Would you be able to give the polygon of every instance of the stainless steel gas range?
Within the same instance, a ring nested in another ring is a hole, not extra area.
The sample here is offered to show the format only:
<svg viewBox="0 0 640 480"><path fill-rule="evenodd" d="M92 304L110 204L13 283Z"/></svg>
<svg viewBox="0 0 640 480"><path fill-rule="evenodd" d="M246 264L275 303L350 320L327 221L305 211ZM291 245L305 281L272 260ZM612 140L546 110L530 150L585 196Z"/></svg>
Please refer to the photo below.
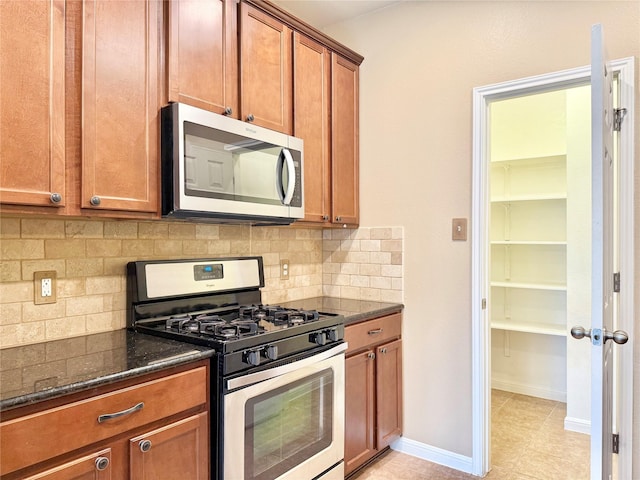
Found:
<svg viewBox="0 0 640 480"><path fill-rule="evenodd" d="M344 354L345 350L343 316L315 311L262 305L260 288L265 285L262 257L229 258L130 262L127 267L128 299L127 326L137 331L210 347L215 350L211 372L211 477L216 480L267 479L295 480L308 479L344 479Z"/></svg>

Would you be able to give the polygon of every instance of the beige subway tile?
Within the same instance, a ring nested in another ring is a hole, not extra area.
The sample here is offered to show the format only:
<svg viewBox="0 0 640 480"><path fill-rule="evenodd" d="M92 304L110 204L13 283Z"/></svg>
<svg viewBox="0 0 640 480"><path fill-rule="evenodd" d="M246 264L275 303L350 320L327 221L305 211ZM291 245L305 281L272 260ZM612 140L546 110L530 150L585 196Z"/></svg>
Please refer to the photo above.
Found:
<svg viewBox="0 0 640 480"><path fill-rule="evenodd" d="M82 239L65 239L61 240L55 239L45 240L45 253L47 259L72 258L84 258L86 255L86 240Z"/></svg>
<svg viewBox="0 0 640 480"><path fill-rule="evenodd" d="M219 225L196 224L196 239L202 239L206 240L213 239L220 239Z"/></svg>
<svg viewBox="0 0 640 480"><path fill-rule="evenodd" d="M323 240L322 247L324 252L325 251L335 251L339 250L341 241L337 240Z"/></svg>
<svg viewBox="0 0 640 480"><path fill-rule="evenodd" d="M392 239L392 228L386 227L384 228L371 228L370 239L388 240Z"/></svg>
<svg viewBox="0 0 640 480"><path fill-rule="evenodd" d="M367 240L371 239L371 229L369 228L364 227L355 230L353 236L354 239Z"/></svg>
<svg viewBox="0 0 640 480"><path fill-rule="evenodd" d="M38 239L47 238L65 238L65 224L64 220L23 218L21 221L21 238L34 238Z"/></svg>
<svg viewBox="0 0 640 480"><path fill-rule="evenodd" d="M294 230L296 234L296 239L310 239L322 241L323 235L322 230L318 229L308 228L295 228Z"/></svg>
<svg viewBox="0 0 640 480"><path fill-rule="evenodd" d="M133 239L138 237L138 223L134 221L121 221L104 221L104 238L129 239Z"/></svg>
<svg viewBox="0 0 640 480"><path fill-rule="evenodd" d="M333 261L333 252L331 252L323 251L322 254L321 259L323 264L330 263L334 262Z"/></svg>
<svg viewBox="0 0 640 480"><path fill-rule="evenodd" d="M403 239L404 237L404 228L400 226L401 227L392 227L392 239Z"/></svg>
<svg viewBox="0 0 640 480"><path fill-rule="evenodd" d="M375 288L362 288L360 294L360 298L361 300L372 301L380 301L380 290Z"/></svg>
<svg viewBox="0 0 640 480"><path fill-rule="evenodd" d="M113 311L113 330L120 330L126 328L126 319L125 310L121 310L117 311Z"/></svg>
<svg viewBox="0 0 640 480"><path fill-rule="evenodd" d="M370 263L374 264L378 264L385 265L390 264L391 260L391 253L389 252L371 252L370 261Z"/></svg>
<svg viewBox="0 0 640 480"><path fill-rule="evenodd" d="M76 277L72 278L65 278L58 280L57 285L57 295L59 299L80 296L85 294L85 284L86 278L93 278L91 277Z"/></svg>
<svg viewBox="0 0 640 480"><path fill-rule="evenodd" d="M121 279L117 276L112 275L110 276L86 277L86 289L87 293L94 295L110 293L115 293L121 291Z"/></svg>
<svg viewBox="0 0 640 480"><path fill-rule="evenodd" d="M261 253L260 256L262 256L263 260L263 265L267 266L270 265L279 265L280 255L277 253Z"/></svg>
<svg viewBox="0 0 640 480"><path fill-rule="evenodd" d="M136 240L132 239L130 240L124 239L126 240L122 240L122 253L124 256L145 258L153 255L154 241L146 239L142 240Z"/></svg>
<svg viewBox="0 0 640 480"><path fill-rule="evenodd" d="M18 368L14 368L10 370L3 370L0 374L0 390L4 394L14 391L18 392L22 389L23 385L22 376L22 369ZM2 366L6 369L7 365L6 364ZM3 395L4 398L9 398L7 397Z"/></svg>
<svg viewBox="0 0 640 480"><path fill-rule="evenodd" d="M110 331L114 330L114 321L115 319L114 312L111 311L107 312L92 314L88 314L86 317L86 329L88 333L94 333L99 332Z"/></svg>
<svg viewBox="0 0 640 480"><path fill-rule="evenodd" d="M308 252L304 251L302 252L290 252L287 254L281 254L283 257L288 256L290 261L293 265L317 263L321 261L322 255L320 252Z"/></svg>
<svg viewBox="0 0 640 480"><path fill-rule="evenodd" d="M66 259L66 275L70 277L83 276L89 276L102 275L104 272L104 260L101 258L90 258L86 259Z"/></svg>
<svg viewBox="0 0 640 480"><path fill-rule="evenodd" d="M303 299L310 298L312 298L322 296L322 288L323 288L322 284L316 284L306 287L303 288Z"/></svg>
<svg viewBox="0 0 640 480"><path fill-rule="evenodd" d="M87 240L86 249L87 257L118 257L122 256L122 240L118 239L102 239L98 240Z"/></svg>
<svg viewBox="0 0 640 480"><path fill-rule="evenodd" d="M46 340L54 340L78 336L86 334L86 320L84 315L79 316L69 317L47 320L45 323L46 335Z"/></svg>
<svg viewBox="0 0 640 480"><path fill-rule="evenodd" d="M322 264L322 268L323 272L327 274L334 273L340 273L341 264L337 263L326 263L326 262Z"/></svg>
<svg viewBox="0 0 640 480"><path fill-rule="evenodd" d="M403 244L402 240L381 240L380 242L381 250L389 252L403 252Z"/></svg>
<svg viewBox="0 0 640 480"><path fill-rule="evenodd" d="M269 251L272 252L276 252L287 253L289 249L289 240L284 239L286 240L271 240L270 242Z"/></svg>
<svg viewBox="0 0 640 480"><path fill-rule="evenodd" d="M322 229L322 237L324 241L331 240L332 238L332 236L331 229Z"/></svg>
<svg viewBox="0 0 640 480"><path fill-rule="evenodd" d="M369 287L370 285L370 278L372 277L367 276L355 275L351 275L350 278L350 286L355 287Z"/></svg>
<svg viewBox="0 0 640 480"><path fill-rule="evenodd" d="M208 254L214 256L223 256L231 254L231 240L209 240L208 243Z"/></svg>
<svg viewBox="0 0 640 480"><path fill-rule="evenodd" d="M138 238L143 239L164 239L168 238L168 224L163 222L139 222L138 225Z"/></svg>
<svg viewBox="0 0 640 480"><path fill-rule="evenodd" d="M170 240L167 239L163 240L154 240L154 255L162 257L178 257L182 255L182 240Z"/></svg>
<svg viewBox="0 0 640 480"><path fill-rule="evenodd" d="M83 296L70 298L66 299L66 310L65 312L67 316L74 316L98 313L102 312L104 307L103 296L94 294L89 291L91 294Z"/></svg>
<svg viewBox="0 0 640 480"><path fill-rule="evenodd" d="M349 238L349 239L342 240L340 246L340 250L345 251L354 252L358 252L363 251L361 248L361 241L359 240L354 240Z"/></svg>
<svg viewBox="0 0 640 480"><path fill-rule="evenodd" d="M270 252L271 240L261 240L251 239L251 251L253 255L260 255L265 252Z"/></svg>
<svg viewBox="0 0 640 480"><path fill-rule="evenodd" d="M279 238L292 240L296 239L296 232L295 228L287 227L275 227L279 229Z"/></svg>
<svg viewBox="0 0 640 480"><path fill-rule="evenodd" d="M371 263L371 256L377 252L348 252L345 258L345 263Z"/></svg>
<svg viewBox="0 0 640 480"><path fill-rule="evenodd" d="M402 266L398 265L382 265L381 268L381 275L387 277L402 277Z"/></svg>
<svg viewBox="0 0 640 480"><path fill-rule="evenodd" d="M41 342L45 340L45 323L43 322L34 322L0 326L0 348L5 348Z"/></svg>
<svg viewBox="0 0 640 480"><path fill-rule="evenodd" d="M250 227L245 225L221 225L219 228L219 239L234 240L244 239L249 240L250 238Z"/></svg>
<svg viewBox="0 0 640 480"><path fill-rule="evenodd" d="M21 222L19 218L8 218L0 216L0 238L4 239L15 238L20 238L21 226Z"/></svg>
<svg viewBox="0 0 640 480"><path fill-rule="evenodd" d="M178 223L170 223L168 226L168 235L170 239L196 239L196 225L191 223Z"/></svg>
<svg viewBox="0 0 640 480"><path fill-rule="evenodd" d="M106 258L104 260L104 268L103 275L126 275L126 267L127 263L131 261L135 261L141 259L147 259L147 257L151 255L146 255L141 258L135 257Z"/></svg>
<svg viewBox="0 0 640 480"><path fill-rule="evenodd" d="M22 322L22 303L0 303L0 325L8 325L20 323Z"/></svg>
<svg viewBox="0 0 640 480"><path fill-rule="evenodd" d="M392 287L392 279L389 277L369 277L371 278L370 282L370 286L373 288L380 289L391 289Z"/></svg>
<svg viewBox="0 0 640 480"><path fill-rule="evenodd" d="M65 223L65 233L67 238L103 238L104 234L104 222L100 221L69 220L68 220Z"/></svg>
<svg viewBox="0 0 640 480"><path fill-rule="evenodd" d="M0 257L3 261L8 260L37 259L42 259L45 257L44 252L44 240L14 239L3 239L0 243Z"/></svg>
<svg viewBox="0 0 640 480"><path fill-rule="evenodd" d="M392 282L392 287L390 287L394 290L403 290L403 279L402 277L400 278L391 278Z"/></svg>
<svg viewBox="0 0 640 480"><path fill-rule="evenodd" d="M361 293L361 288L359 287L344 286L342 287L341 288L341 297L344 298L356 299L360 299Z"/></svg>
<svg viewBox="0 0 640 480"><path fill-rule="evenodd" d="M381 269L381 265L379 264L361 264L359 273L362 275L376 276L380 276Z"/></svg>
<svg viewBox="0 0 640 480"><path fill-rule="evenodd" d="M182 240L182 250L185 255L192 255L190 256L199 255L206 255L208 250L207 244L207 240Z"/></svg>
<svg viewBox="0 0 640 480"><path fill-rule="evenodd" d="M39 271L55 271L58 279L66 277L66 264L64 259L45 259L41 260L26 260L21 262L22 268L22 280L29 281L33 281L33 273Z"/></svg>
<svg viewBox="0 0 640 480"><path fill-rule="evenodd" d="M22 279L21 270L21 262L16 260L14 261L4 261L0 262L0 282L13 282L18 281Z"/></svg>
<svg viewBox="0 0 640 480"><path fill-rule="evenodd" d="M328 285L324 284L322 289L323 295L326 296L332 297L336 297L340 298L341 296L341 288L340 286L332 285Z"/></svg>
<svg viewBox="0 0 640 480"><path fill-rule="evenodd" d="M279 239L279 229L275 227L262 227L258 228L253 226L251 229L251 237L252 241L257 240L264 240Z"/></svg>
<svg viewBox="0 0 640 480"><path fill-rule="evenodd" d="M402 293L401 291L393 290L381 290L380 297L380 301L384 302L399 303L403 303Z"/></svg>
<svg viewBox="0 0 640 480"><path fill-rule="evenodd" d="M125 291L121 291L116 293L103 295L103 311L107 312L108 311L112 312L121 310L124 311L127 307L127 300Z"/></svg>
<svg viewBox="0 0 640 480"><path fill-rule="evenodd" d="M343 251L335 251L330 254L330 260L328 261L335 263L344 263L348 261L348 258L349 252Z"/></svg>
<svg viewBox="0 0 640 480"><path fill-rule="evenodd" d="M403 253L399 252L392 252L391 255L391 259L390 263L393 265L402 265L403 263Z"/></svg>
<svg viewBox="0 0 640 480"><path fill-rule="evenodd" d="M66 300L60 300L55 303L36 305L31 302L24 302L22 305L22 322L34 322L56 318L65 317L65 304Z"/></svg>
<svg viewBox="0 0 640 480"><path fill-rule="evenodd" d="M377 252L381 250L381 241L379 240L362 240L361 243L361 251Z"/></svg>
<svg viewBox="0 0 640 480"><path fill-rule="evenodd" d="M231 240L231 254L239 256L246 256L250 254L251 250L251 245L249 240Z"/></svg>
<svg viewBox="0 0 640 480"><path fill-rule="evenodd" d="M331 238L334 240L344 240L349 239L352 232L352 230L346 229L333 229L332 232Z"/></svg>
<svg viewBox="0 0 640 480"><path fill-rule="evenodd" d="M350 285L350 275L338 274L332 274L332 285L341 286L346 286Z"/></svg>
<svg viewBox="0 0 640 480"><path fill-rule="evenodd" d="M339 264L339 273L353 275L360 275L360 266L364 264L350 263L342 263L344 264Z"/></svg>
<svg viewBox="0 0 640 480"><path fill-rule="evenodd" d="M9 303L18 302L33 301L34 297L33 283L33 279L30 281L13 282L3 283L5 282L0 283L0 303Z"/></svg>

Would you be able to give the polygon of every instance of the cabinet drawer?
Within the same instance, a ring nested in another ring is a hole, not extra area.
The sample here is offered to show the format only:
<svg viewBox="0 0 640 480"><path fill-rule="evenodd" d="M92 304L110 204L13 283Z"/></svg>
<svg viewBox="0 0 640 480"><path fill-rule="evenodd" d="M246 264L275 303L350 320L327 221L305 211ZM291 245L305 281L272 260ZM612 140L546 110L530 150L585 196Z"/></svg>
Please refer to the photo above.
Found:
<svg viewBox="0 0 640 480"><path fill-rule="evenodd" d="M198 406L207 403L207 372L204 366L118 390L11 420L0 424L0 473L5 474L125 432ZM129 411L112 419L100 416Z"/></svg>
<svg viewBox="0 0 640 480"><path fill-rule="evenodd" d="M401 313L391 315L374 319L353 325L350 325L345 328L345 339L348 343L348 347L347 354L352 353L358 350L390 340L401 336Z"/></svg>

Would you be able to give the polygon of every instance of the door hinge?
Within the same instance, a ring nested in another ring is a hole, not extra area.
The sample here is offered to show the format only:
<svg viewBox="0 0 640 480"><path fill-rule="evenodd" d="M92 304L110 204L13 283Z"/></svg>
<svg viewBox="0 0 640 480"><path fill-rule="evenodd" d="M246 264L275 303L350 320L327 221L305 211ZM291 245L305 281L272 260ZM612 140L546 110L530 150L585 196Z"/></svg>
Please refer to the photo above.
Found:
<svg viewBox="0 0 640 480"><path fill-rule="evenodd" d="M624 117L626 116L627 110L626 108L616 108L615 110L614 108L613 130L618 132L621 131L621 127Z"/></svg>
<svg viewBox="0 0 640 480"><path fill-rule="evenodd" d="M482 301L481 306L482 310L485 310L486 309L486 305L487 303L486 298L483 298Z"/></svg>
<svg viewBox="0 0 640 480"><path fill-rule="evenodd" d="M619 454L619 434L616 433L612 435L613 439L612 445L613 453L615 454Z"/></svg>
<svg viewBox="0 0 640 480"><path fill-rule="evenodd" d="M620 293L620 287L621 289L620 280L620 272L618 272L613 274L613 291L616 293Z"/></svg>

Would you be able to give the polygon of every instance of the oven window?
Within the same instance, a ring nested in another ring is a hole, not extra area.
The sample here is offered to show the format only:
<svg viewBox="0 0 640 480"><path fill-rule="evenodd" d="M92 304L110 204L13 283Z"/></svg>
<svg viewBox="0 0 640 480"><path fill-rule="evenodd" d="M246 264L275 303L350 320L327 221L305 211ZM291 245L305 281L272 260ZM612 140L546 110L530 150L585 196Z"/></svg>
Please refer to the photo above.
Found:
<svg viewBox="0 0 640 480"><path fill-rule="evenodd" d="M328 369L248 400L245 407L245 478L259 480L274 479L328 447L332 441L333 401L333 369Z"/></svg>

